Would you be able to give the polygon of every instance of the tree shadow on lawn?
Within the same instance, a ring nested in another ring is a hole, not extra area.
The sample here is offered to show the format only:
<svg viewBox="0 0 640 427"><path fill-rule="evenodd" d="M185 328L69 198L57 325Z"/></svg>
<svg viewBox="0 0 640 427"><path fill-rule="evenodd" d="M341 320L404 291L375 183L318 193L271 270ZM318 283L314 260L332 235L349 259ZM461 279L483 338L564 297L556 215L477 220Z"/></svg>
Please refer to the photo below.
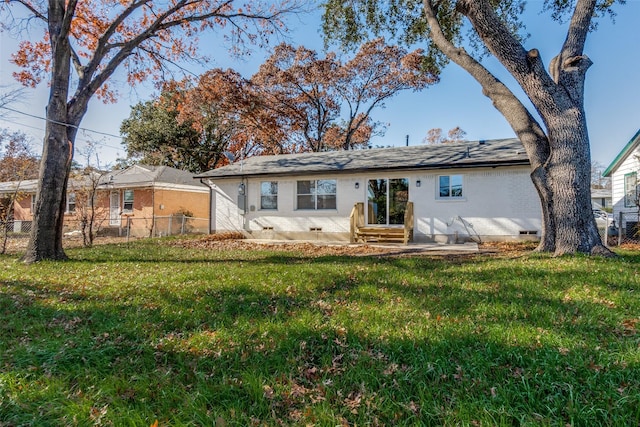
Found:
<svg viewBox="0 0 640 427"><path fill-rule="evenodd" d="M260 421L269 425L317 423L321 425L345 422L351 424L416 425L470 424L474 421L506 425L571 423L580 424L615 424L621 420L632 421L640 401L629 385L640 380L637 368L621 364L600 366L608 357L592 358L587 349L576 349L567 354L549 346L536 347L512 346L469 333L418 339L373 339L349 332L343 334L337 327L316 325L306 328L302 326L286 334L246 340L242 342L195 346L189 339L190 331L165 337L164 341L122 338L121 331L99 332L92 341L82 341L73 333L68 333L58 352L47 357L48 348L31 349L33 359L19 363L7 360L5 373L31 389L41 389L40 393L30 394L5 390L11 398L0 406L4 421L19 423L24 420L55 424L73 418L80 423L91 422L94 408L108 408L104 422L120 423L134 415L150 424L157 418L164 424L187 424L219 417L234 425L246 425Z"/></svg>
<svg viewBox="0 0 640 427"><path fill-rule="evenodd" d="M633 313L587 297L568 299L561 296L577 284L574 278L580 267L549 271L520 266L518 277L511 266L492 266L489 271L459 270L454 264L422 260L327 257L309 259L316 271L302 270L302 283L318 282L303 289L270 288L242 282L219 287L194 288L178 295L168 290L141 298L133 293L98 297L61 283L1 281L0 316L2 335L3 390L9 398L0 404L0 418L16 424L30 420L54 424L77 417L77 422L95 422L93 409L108 408L104 419L117 423L133 416L150 424L156 418L166 423L206 423L214 414L237 426L260 420L268 424L329 423L416 425L468 424L475 420L500 424L540 423L617 424L622 420L639 420L640 394L635 386L640 380L640 370L631 354L638 344L637 335L621 328L620 318ZM382 264L388 274L379 275L366 267ZM337 263L347 268L344 272L322 267ZM621 290L638 289L630 281ZM553 287L546 294L535 285ZM18 384L32 392L19 391Z"/></svg>
<svg viewBox="0 0 640 427"><path fill-rule="evenodd" d="M626 281L614 280L610 283L590 284L576 283L575 277L582 275L581 266L565 267L552 272L538 267L482 266L476 261L473 269L461 270L458 265L427 259L397 259L325 257L311 259L292 273L297 281L273 286L267 279L259 286L251 280L243 280L241 268L237 276L225 283L207 283L208 278L195 285L189 284L202 276L198 271L180 276L178 281L169 285L162 279L154 279L136 288L124 288L111 294L88 293L85 289L62 283L1 282L5 287L18 289L36 299L61 299L63 303L70 301L86 301L97 314L102 305L108 305L120 312L134 306L144 314L144 318L152 319L160 313L165 324L172 330L195 327L205 324L228 326L241 317L251 320L264 318L277 319L303 307L323 311L322 305L332 304L339 309L353 305L362 305L373 311L396 306L409 312L408 317L419 311L437 317L479 322L485 325L500 324L506 321L523 324L531 328L551 329L566 336L593 337L606 341L619 335L619 328L612 328L611 324L636 315L634 311L638 306L637 279L633 273L629 274ZM612 288L619 297L614 301L599 296L598 288ZM591 287L592 293L573 292L575 287ZM265 265L274 264L269 257L263 260ZM20 298L18 292L10 298ZM337 263L341 271L334 270Z"/></svg>

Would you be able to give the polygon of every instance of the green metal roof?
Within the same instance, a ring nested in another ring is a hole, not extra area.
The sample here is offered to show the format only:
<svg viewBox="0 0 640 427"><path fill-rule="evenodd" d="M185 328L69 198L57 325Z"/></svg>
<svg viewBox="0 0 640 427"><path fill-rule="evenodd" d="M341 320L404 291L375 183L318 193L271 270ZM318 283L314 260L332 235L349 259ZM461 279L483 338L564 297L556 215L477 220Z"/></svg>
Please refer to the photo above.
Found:
<svg viewBox="0 0 640 427"><path fill-rule="evenodd" d="M626 145L623 149L616 157L603 173L603 177L610 177L613 171L619 167L622 163L627 158L629 154L633 152L640 143L640 129L636 133Z"/></svg>

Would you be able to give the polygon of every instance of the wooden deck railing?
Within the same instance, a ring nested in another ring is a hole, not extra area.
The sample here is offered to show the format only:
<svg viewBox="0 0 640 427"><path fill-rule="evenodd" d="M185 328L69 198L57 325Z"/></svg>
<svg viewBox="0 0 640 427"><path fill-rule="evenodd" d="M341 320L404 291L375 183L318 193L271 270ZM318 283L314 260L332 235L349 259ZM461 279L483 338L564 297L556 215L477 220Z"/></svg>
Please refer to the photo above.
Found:
<svg viewBox="0 0 640 427"><path fill-rule="evenodd" d="M358 201L354 206L350 215L350 242L354 243L358 241L358 230L364 226L364 203Z"/></svg>

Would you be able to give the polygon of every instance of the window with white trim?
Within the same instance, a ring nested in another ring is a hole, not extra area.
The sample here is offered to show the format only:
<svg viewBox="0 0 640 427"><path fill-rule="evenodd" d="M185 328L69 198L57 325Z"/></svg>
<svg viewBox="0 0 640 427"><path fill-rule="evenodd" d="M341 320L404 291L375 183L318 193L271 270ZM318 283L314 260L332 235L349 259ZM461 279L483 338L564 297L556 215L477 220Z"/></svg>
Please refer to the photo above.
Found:
<svg viewBox="0 0 640 427"><path fill-rule="evenodd" d="M123 212L128 213L132 213L133 211L134 195L134 190L124 190L123 197Z"/></svg>
<svg viewBox="0 0 640 427"><path fill-rule="evenodd" d="M632 172L624 175L624 207L635 207L638 199L637 186L637 176L636 172Z"/></svg>
<svg viewBox="0 0 640 427"><path fill-rule="evenodd" d="M65 213L74 213L76 209L76 194L74 193L68 193L67 195L66 204L66 208Z"/></svg>
<svg viewBox="0 0 640 427"><path fill-rule="evenodd" d="M297 181L297 209L321 210L328 209L336 209L337 205L336 203L337 181L335 180L309 180L305 181Z"/></svg>
<svg viewBox="0 0 640 427"><path fill-rule="evenodd" d="M438 177L438 189L437 198L442 199L463 199L463 175L443 175Z"/></svg>
<svg viewBox="0 0 640 427"><path fill-rule="evenodd" d="M261 183L260 189L261 189L260 209L265 210L277 210L278 206L278 181L266 181Z"/></svg>

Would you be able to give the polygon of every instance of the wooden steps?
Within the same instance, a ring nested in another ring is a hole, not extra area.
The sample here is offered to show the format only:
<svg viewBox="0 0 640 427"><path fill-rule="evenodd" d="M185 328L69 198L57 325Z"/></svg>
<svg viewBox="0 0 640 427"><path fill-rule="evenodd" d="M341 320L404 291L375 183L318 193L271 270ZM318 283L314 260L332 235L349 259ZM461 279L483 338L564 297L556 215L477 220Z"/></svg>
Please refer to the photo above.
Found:
<svg viewBox="0 0 640 427"><path fill-rule="evenodd" d="M397 242L406 244L405 233L405 228L369 227L359 227L355 233L356 241L371 242L371 241L382 242Z"/></svg>
<svg viewBox="0 0 640 427"><path fill-rule="evenodd" d="M403 226L390 227L378 226L368 226L364 225L364 203L358 203L355 204L350 217L351 239L351 243L360 242L394 242L408 244L413 238L413 224L414 220L413 211L413 203L408 201Z"/></svg>

